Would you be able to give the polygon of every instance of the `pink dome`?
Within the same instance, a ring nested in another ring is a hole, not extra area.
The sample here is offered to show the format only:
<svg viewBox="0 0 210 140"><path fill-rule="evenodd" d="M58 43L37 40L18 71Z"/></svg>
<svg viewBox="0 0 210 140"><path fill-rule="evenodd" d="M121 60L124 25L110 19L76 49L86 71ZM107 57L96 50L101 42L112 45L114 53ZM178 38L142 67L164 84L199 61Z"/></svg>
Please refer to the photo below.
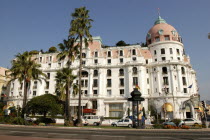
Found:
<svg viewBox="0 0 210 140"><path fill-rule="evenodd" d="M181 42L181 39L178 33L174 27L166 23L165 20L160 17L159 16L158 20L156 20L155 24L149 31L147 35L146 40L148 45L154 43L154 42L165 41L177 41Z"/></svg>

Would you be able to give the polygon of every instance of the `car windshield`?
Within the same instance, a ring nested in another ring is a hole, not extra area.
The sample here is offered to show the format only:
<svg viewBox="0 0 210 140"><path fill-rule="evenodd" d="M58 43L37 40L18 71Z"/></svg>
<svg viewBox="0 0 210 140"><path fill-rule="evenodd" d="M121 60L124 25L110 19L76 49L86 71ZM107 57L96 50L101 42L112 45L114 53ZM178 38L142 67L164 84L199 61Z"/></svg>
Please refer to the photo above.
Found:
<svg viewBox="0 0 210 140"><path fill-rule="evenodd" d="M123 120L119 120L118 122L123 122Z"/></svg>

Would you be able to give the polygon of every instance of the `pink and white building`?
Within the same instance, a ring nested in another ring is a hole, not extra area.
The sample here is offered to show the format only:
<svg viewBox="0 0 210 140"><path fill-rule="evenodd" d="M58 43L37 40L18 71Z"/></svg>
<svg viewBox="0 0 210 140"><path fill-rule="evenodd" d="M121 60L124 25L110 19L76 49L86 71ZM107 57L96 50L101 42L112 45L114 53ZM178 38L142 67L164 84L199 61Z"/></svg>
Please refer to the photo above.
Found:
<svg viewBox="0 0 210 140"><path fill-rule="evenodd" d="M142 47L139 45L104 47L100 37L93 37L93 43L89 44L88 48L83 47L82 88L82 104L83 108L94 109L94 113L107 117L122 117L128 115L128 110L131 109L131 104L127 100L130 96L131 92L136 85L140 86L140 91L145 99L146 100L142 103L148 116L151 111L149 106L152 106L161 114L162 118L198 118L198 114L195 102L195 98L198 94L198 90L195 70L192 69L189 56L185 55L184 47L182 39L174 27L166 23L166 21L160 17L158 17L153 26L148 32L146 36L146 40L148 47ZM57 53L44 54L40 53L35 56L40 64L42 65L42 69L49 77L46 83L37 81L32 82L29 94L29 99L46 93L55 94L55 79L56 71L66 66L66 61L58 61L56 57ZM11 89L8 100L13 101L15 105L22 105L23 90L20 83L18 81L14 81L11 86ZM76 113L76 106L78 106L78 96L71 96L70 106L72 106L72 113ZM79 59L76 59L71 68L74 69L74 74L78 74Z"/></svg>

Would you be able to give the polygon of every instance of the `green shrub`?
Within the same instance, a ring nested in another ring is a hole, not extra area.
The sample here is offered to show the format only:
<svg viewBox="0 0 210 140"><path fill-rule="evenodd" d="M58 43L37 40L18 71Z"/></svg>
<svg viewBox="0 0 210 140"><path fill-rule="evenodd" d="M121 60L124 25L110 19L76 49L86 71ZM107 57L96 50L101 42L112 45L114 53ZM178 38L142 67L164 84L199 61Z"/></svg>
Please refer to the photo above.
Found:
<svg viewBox="0 0 210 140"><path fill-rule="evenodd" d="M165 127L161 124L155 124L153 125L154 129L163 129Z"/></svg>
<svg viewBox="0 0 210 140"><path fill-rule="evenodd" d="M19 117L15 117L12 121L12 124L23 125L25 124L25 120L23 118Z"/></svg>
<svg viewBox="0 0 210 140"><path fill-rule="evenodd" d="M177 127L181 121L180 119L173 119L172 122L174 122L176 125Z"/></svg>

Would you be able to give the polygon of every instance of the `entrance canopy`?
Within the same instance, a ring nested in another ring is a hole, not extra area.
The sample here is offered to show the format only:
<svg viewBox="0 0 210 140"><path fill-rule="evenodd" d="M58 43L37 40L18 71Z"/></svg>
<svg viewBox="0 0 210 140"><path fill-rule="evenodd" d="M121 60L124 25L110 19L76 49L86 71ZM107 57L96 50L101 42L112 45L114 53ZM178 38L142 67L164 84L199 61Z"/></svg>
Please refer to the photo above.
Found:
<svg viewBox="0 0 210 140"><path fill-rule="evenodd" d="M70 100L70 106L78 106L79 104L79 100ZM89 100L81 100L81 106L86 106L86 105L88 101Z"/></svg>

